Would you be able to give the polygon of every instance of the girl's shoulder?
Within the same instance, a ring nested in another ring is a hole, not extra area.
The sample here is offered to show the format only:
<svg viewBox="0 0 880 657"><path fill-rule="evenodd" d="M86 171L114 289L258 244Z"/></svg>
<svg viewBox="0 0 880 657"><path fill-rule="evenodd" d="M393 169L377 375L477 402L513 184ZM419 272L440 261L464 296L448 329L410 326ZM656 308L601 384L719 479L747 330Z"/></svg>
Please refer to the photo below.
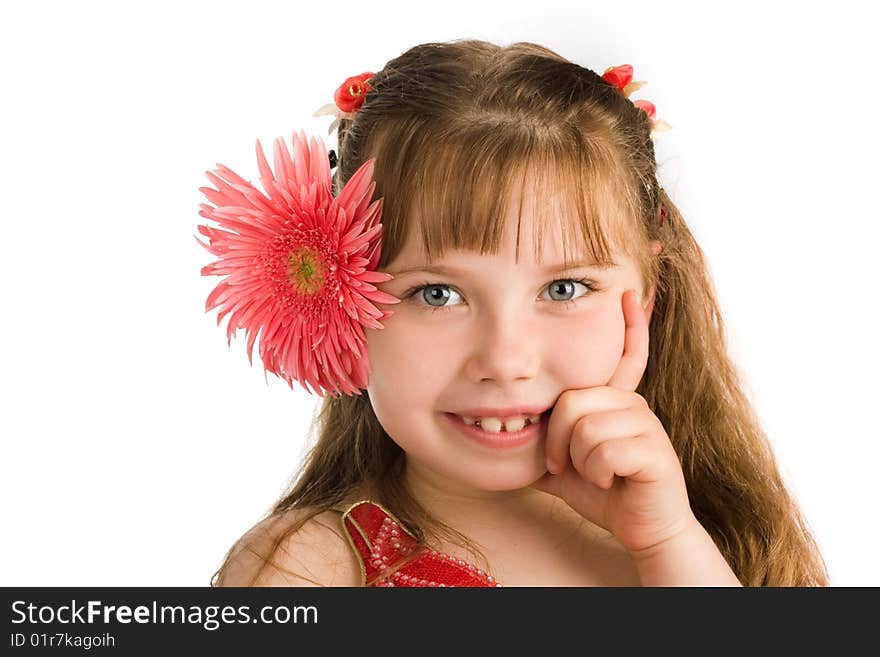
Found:
<svg viewBox="0 0 880 657"><path fill-rule="evenodd" d="M295 509L271 516L258 523L240 538L229 552L217 576L215 586L362 586L363 578L361 564L344 535L341 522L343 507L315 514L308 509Z"/></svg>

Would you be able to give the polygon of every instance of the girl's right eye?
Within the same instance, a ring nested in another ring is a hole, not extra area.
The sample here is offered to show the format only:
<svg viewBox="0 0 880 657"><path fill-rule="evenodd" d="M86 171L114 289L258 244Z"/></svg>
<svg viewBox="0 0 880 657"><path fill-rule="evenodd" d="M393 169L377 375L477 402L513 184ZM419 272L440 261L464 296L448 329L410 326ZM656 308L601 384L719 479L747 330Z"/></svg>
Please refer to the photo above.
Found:
<svg viewBox="0 0 880 657"><path fill-rule="evenodd" d="M404 293L403 297L405 300L418 295L422 298L416 300L417 305L424 309L433 311L449 309L451 306L445 302L450 298L450 293L458 295L449 285L438 283L428 283L411 288Z"/></svg>

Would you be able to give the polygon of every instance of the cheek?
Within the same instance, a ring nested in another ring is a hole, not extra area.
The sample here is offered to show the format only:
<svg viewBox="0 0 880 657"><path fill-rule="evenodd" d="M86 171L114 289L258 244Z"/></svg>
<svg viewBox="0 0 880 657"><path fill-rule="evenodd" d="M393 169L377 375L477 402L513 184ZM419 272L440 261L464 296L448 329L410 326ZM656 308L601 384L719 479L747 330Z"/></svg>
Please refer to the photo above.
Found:
<svg viewBox="0 0 880 657"><path fill-rule="evenodd" d="M454 345L444 343L445 334L437 329L401 321L395 322L394 317L384 320L385 328L380 330L367 329L365 333L371 369L367 390L375 415L386 432L401 448L414 455L419 454L426 436L431 435L432 423L436 421L432 412L443 410L436 407L438 398L453 376L450 371L455 361L447 356Z"/></svg>
<svg viewBox="0 0 880 657"><path fill-rule="evenodd" d="M448 369L454 366L454 361L448 357L453 345L444 343L445 334L434 327L411 324L393 317L385 320L385 328L380 330L367 329L365 333L371 368L368 391L378 418L382 420L382 411L391 411L396 415L406 415L408 410L423 413L426 408L432 408L443 387L447 385L450 377Z"/></svg>
<svg viewBox="0 0 880 657"><path fill-rule="evenodd" d="M618 365L623 350L624 338L624 326L622 313L615 313L611 307L601 307L568 320L564 336L558 336L552 341L556 346L548 359L557 378L567 388L580 388L606 385Z"/></svg>
<svg viewBox="0 0 880 657"><path fill-rule="evenodd" d="M403 386L410 381L421 381L429 384L437 379L438 367L450 362L449 351L454 345L448 331L438 330L436 325L407 322L402 318L396 322L392 318L385 321L385 328L380 330L369 329L365 331L368 352L371 363L371 380L375 378L377 383L383 383L388 380L396 386Z"/></svg>

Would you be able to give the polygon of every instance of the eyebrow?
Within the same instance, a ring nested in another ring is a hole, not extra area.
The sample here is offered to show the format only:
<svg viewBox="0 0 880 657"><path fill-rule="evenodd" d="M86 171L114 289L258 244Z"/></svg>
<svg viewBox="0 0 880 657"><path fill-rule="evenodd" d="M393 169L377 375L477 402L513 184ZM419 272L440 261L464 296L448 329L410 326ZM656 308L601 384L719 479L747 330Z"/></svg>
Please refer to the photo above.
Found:
<svg viewBox="0 0 880 657"><path fill-rule="evenodd" d="M416 272L423 272L434 273L444 275L451 275L464 276L468 274L467 271L438 264L423 264L395 271L388 271L386 272L396 277ZM591 260L586 259L573 262L567 266L563 263L547 266L542 270L545 274L560 273L577 269L586 268L601 270L606 270L619 268L619 265L613 262L608 264L600 265Z"/></svg>

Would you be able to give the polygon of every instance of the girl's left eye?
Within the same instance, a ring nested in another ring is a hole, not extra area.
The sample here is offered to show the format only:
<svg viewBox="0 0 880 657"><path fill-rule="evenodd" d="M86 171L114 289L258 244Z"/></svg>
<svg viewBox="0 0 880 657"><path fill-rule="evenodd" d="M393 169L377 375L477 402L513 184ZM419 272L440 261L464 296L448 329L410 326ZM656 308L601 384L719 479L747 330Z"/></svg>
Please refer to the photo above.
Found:
<svg viewBox="0 0 880 657"><path fill-rule="evenodd" d="M414 302L421 308L433 311L450 309L456 307L444 303L450 298L451 294L459 294L450 285L441 283L426 283L411 288L404 293L403 299L415 298ZM547 289L550 293L552 301L561 301L565 306L574 305L579 297L573 298L558 298L552 295L564 296L574 293L574 285L579 284L587 288L588 292L581 296L588 296L599 289L594 282L588 279L558 279L550 284ZM420 295L424 303L419 303L417 293L428 291L428 295ZM434 302L438 302L435 306Z"/></svg>

